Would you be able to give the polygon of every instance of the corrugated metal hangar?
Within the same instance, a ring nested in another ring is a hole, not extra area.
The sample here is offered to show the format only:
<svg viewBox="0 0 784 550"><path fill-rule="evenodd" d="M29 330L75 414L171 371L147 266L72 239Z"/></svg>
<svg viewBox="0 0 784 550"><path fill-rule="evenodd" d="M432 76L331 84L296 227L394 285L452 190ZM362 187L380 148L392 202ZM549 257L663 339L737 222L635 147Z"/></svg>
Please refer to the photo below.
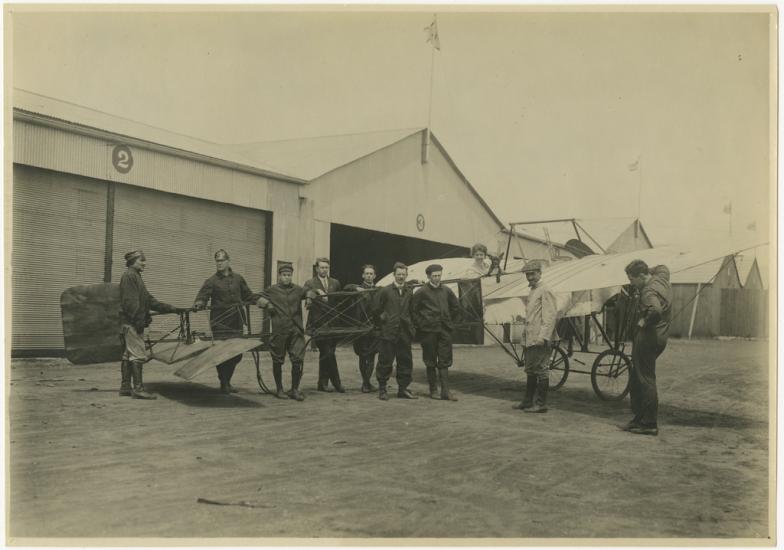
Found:
<svg viewBox="0 0 784 550"><path fill-rule="evenodd" d="M209 143L36 94L15 90L13 131L12 350L16 355L57 353L63 349L59 302L61 292L73 285L118 281L124 270L123 253L136 248L144 249L149 259L144 281L157 298L179 306L190 306L202 282L214 272L213 253L222 247L230 252L234 269L245 277L253 290L271 285L277 262L293 262L296 282L309 278L315 256L331 256L333 274L344 284L359 278L360 265L375 262L381 275L390 270L394 260L410 263L430 258L463 256L474 242L485 242L492 251L505 245L504 226L456 166L437 139L427 130L413 129L294 141L227 146ZM524 239L528 257L547 257L550 245L536 239Z"/></svg>

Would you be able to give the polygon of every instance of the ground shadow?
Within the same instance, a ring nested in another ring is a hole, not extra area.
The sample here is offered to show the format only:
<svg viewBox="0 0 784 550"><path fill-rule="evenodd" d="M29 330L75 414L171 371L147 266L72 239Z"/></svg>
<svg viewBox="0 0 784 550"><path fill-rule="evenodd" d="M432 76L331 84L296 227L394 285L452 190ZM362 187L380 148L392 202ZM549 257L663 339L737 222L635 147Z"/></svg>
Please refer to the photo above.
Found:
<svg viewBox="0 0 784 550"><path fill-rule="evenodd" d="M185 405L193 407L222 408L259 408L264 407L263 403L245 398L240 394L224 395L216 388L200 384L171 382L145 383L145 388L149 391L159 394L160 397L173 400Z"/></svg>
<svg viewBox="0 0 784 550"><path fill-rule="evenodd" d="M613 421L630 414L630 406L628 397L620 401L601 401L592 390L581 388L569 388L567 379L566 385L550 393L551 407L579 414L584 414ZM666 403L659 405L659 418L662 423L679 426L727 428L733 429L766 428L768 422L737 415L695 409ZM514 404L523 397L524 384L517 380L481 373L461 371L450 369L449 378L453 389L466 394L502 400ZM428 384L424 372L415 372L414 381Z"/></svg>

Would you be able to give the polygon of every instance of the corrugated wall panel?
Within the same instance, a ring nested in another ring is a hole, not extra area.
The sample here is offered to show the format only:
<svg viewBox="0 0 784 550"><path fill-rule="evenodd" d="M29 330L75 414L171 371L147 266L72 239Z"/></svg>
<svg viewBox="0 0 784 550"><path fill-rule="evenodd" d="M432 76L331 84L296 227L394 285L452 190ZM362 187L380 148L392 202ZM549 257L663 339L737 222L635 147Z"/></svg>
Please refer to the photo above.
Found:
<svg viewBox="0 0 784 550"><path fill-rule="evenodd" d="M244 277L254 293L265 287L265 253L267 213L235 206L118 184L115 197L115 211L113 268L112 279L118 283L125 268L123 253L139 248L145 251L148 265L143 277L149 290L157 299L179 307L189 307L193 302L203 282L215 272L214 254L220 247L230 252L233 269ZM154 320L150 330L154 338L176 327L176 319L170 315ZM209 331L207 313L193 315L192 323L194 330ZM252 327L255 333L261 329L261 311L254 307L251 316Z"/></svg>
<svg viewBox="0 0 784 550"><path fill-rule="evenodd" d="M132 146L133 166L126 175L116 171L111 161L113 148L118 143L69 132L59 129L21 121L14 121L14 162L59 171L135 185L151 189L265 210L278 206L270 204L270 187L286 189L277 193L288 201L287 208L296 210L299 184L279 181L217 165Z"/></svg>
<svg viewBox="0 0 784 550"><path fill-rule="evenodd" d="M62 327L60 313L60 294L68 287L81 284L101 283L103 274L105 226L106 184L95 180L14 164L13 206L12 295L12 350L63 349Z"/></svg>

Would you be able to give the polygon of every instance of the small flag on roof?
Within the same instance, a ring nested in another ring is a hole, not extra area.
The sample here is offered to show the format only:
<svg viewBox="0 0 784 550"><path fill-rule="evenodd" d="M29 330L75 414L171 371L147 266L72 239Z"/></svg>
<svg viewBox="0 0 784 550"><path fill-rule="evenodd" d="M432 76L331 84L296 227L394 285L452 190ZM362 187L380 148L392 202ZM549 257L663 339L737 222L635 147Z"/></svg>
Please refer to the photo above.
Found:
<svg viewBox="0 0 784 550"><path fill-rule="evenodd" d="M428 35L426 42L431 43L436 50L440 51L440 42L437 25L437 19L435 15L433 21L429 26L424 29Z"/></svg>

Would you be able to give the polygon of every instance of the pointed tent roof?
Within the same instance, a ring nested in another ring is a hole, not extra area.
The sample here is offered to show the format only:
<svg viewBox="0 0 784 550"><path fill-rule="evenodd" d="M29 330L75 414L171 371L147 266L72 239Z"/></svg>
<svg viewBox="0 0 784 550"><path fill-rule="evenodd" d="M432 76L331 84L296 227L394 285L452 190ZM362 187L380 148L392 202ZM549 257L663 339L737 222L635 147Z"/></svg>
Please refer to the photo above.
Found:
<svg viewBox="0 0 784 550"><path fill-rule="evenodd" d="M714 282L720 270L724 267L727 262L735 262L734 256L727 256L727 257L714 260L671 275L671 284L708 284ZM740 289L740 278L737 285ZM737 262L735 272L737 275Z"/></svg>
<svg viewBox="0 0 784 550"><path fill-rule="evenodd" d="M640 222L637 238L634 237L635 218L579 218L575 220L579 226L581 240L598 254L602 252L599 247L608 252L627 252L632 250L652 248L652 244ZM563 246L567 241L577 238L574 227L570 221L515 226L515 232L524 237L539 240L546 240L545 228L551 242L557 246Z"/></svg>

